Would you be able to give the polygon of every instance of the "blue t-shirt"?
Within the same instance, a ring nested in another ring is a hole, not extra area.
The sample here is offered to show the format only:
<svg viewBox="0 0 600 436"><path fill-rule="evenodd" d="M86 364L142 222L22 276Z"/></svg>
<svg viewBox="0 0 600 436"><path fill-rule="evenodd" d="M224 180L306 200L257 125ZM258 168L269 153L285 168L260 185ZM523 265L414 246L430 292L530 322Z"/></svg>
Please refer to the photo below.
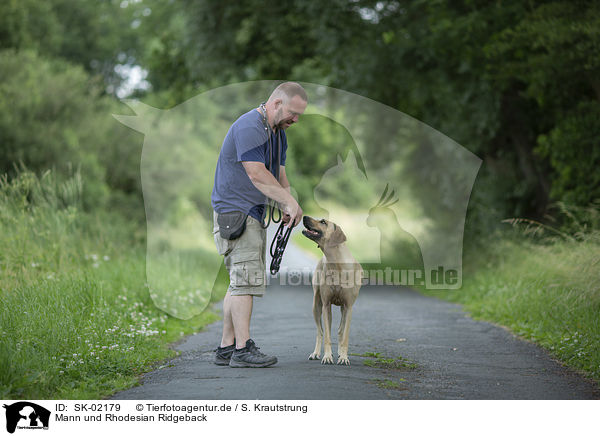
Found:
<svg viewBox="0 0 600 436"><path fill-rule="evenodd" d="M253 217L262 222L267 197L258 190L251 182L243 166L242 161L262 162L277 179L277 167L278 141L276 136L270 129L266 130L261 113L254 108L237 119L232 125L227 133L222 146L217 163L211 200L212 207L218 213L241 211ZM280 129L281 147L280 165L285 166L287 143L285 132ZM269 133L271 137L272 159L271 167L268 151L269 145L268 137Z"/></svg>

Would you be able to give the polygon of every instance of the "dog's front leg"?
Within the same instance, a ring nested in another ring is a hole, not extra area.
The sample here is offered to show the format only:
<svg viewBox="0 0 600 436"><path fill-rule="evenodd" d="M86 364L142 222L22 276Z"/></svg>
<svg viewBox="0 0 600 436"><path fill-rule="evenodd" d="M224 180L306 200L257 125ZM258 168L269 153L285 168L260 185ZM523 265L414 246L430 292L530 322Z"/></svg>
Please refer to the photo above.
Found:
<svg viewBox="0 0 600 436"><path fill-rule="evenodd" d="M338 353L339 357L337 363L338 364L351 365L348 356L348 352L349 332L352 315L352 306L342 305L341 309L342 317L338 333L339 337L338 342Z"/></svg>
<svg viewBox="0 0 600 436"><path fill-rule="evenodd" d="M313 303L313 314L317 329L316 342L315 348L313 353L309 357L310 360L316 360L320 359L321 347L322 347L323 331L321 318L322 316L322 304L320 296L318 292L315 292Z"/></svg>
<svg viewBox="0 0 600 436"><path fill-rule="evenodd" d="M332 318L331 313L331 303L329 302L323 305L323 310L324 332L324 353L323 358L321 362L323 364L333 364L333 357L331 343L331 322Z"/></svg>

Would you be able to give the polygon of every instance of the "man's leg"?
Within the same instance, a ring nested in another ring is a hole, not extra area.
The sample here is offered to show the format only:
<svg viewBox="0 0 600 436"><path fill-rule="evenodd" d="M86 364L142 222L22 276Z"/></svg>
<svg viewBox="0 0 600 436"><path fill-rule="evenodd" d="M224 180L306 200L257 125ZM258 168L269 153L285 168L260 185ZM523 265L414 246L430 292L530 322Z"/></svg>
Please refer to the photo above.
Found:
<svg viewBox="0 0 600 436"><path fill-rule="evenodd" d="M230 307L232 322L234 328L236 344L236 348L239 349L246 347L246 342L250 339L250 323L253 305L253 295L235 295L230 297Z"/></svg>
<svg viewBox="0 0 600 436"><path fill-rule="evenodd" d="M232 322L234 326L235 336L235 350L231 356L229 366L234 368L249 367L268 367L278 362L276 356L268 356L260 351L252 339L250 339L250 326L253 304L253 295L230 295L229 302Z"/></svg>
<svg viewBox="0 0 600 436"><path fill-rule="evenodd" d="M235 334L234 325L232 320L231 307L231 300L232 296L228 290L223 301L223 330L222 334L221 347L226 347L231 346L234 342Z"/></svg>
<svg viewBox="0 0 600 436"><path fill-rule="evenodd" d="M215 364L220 365L228 365L232 367L266 367L277 363L277 357L264 355L250 337L250 325L253 306L253 296L263 296L265 291L266 277L265 255L266 249L266 231L258 220L248 217L245 231L240 238L232 242L219 237L217 224L215 227L215 241L220 254L224 255L225 265L230 275L230 285L223 302L223 328L221 346L216 351Z"/></svg>
<svg viewBox="0 0 600 436"><path fill-rule="evenodd" d="M235 341L234 343L235 336L232 318L231 303L233 297L231 295L228 290L223 301L223 330L221 342L221 346L215 350L216 353L214 363L221 366L229 365L231 357L235 349Z"/></svg>

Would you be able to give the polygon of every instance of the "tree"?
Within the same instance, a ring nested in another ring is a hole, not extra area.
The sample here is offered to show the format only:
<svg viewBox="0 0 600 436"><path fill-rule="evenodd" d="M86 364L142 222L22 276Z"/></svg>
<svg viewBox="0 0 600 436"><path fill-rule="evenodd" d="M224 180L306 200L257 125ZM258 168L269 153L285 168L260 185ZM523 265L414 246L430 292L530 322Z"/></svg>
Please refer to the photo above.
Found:
<svg viewBox="0 0 600 436"><path fill-rule="evenodd" d="M112 112L117 112L116 104L107 97L101 97L103 87L81 68L64 61L42 59L33 51L0 50L0 172L14 175L15 163L23 163L28 169L38 173L51 168L56 169L58 175L67 176L79 166L84 182L84 206L89 208L107 205L110 187L135 197L139 196L139 155L141 146L131 139L133 134L110 117Z"/></svg>
<svg viewBox="0 0 600 436"><path fill-rule="evenodd" d="M123 79L115 69L117 64L135 64L140 50L140 41L137 29L147 8L140 2L120 2L109 0L79 1L63 0L9 0L0 3L0 48L12 48L16 50L35 50L42 56L48 58L62 58L80 66L92 75L100 75L104 80L109 92L116 91Z"/></svg>

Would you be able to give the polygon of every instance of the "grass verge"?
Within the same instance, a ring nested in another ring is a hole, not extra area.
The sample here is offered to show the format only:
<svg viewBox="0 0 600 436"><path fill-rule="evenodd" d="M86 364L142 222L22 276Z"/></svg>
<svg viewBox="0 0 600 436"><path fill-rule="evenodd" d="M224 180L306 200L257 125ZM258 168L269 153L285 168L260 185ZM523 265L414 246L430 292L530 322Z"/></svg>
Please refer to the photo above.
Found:
<svg viewBox="0 0 600 436"><path fill-rule="evenodd" d="M197 316L187 320L171 317L154 305L146 283L146 253L144 241L137 226L117 214L86 214L79 209L77 194L80 190L76 178L60 183L49 176L38 178L30 173L25 173L9 183L5 178L0 185L0 221L3 229L0 238L0 397L10 399L96 399L135 385L139 375L153 368L155 364L176 355L170 344L216 320L217 316L209 307ZM221 273L212 293L212 302L222 299L225 279Z"/></svg>

